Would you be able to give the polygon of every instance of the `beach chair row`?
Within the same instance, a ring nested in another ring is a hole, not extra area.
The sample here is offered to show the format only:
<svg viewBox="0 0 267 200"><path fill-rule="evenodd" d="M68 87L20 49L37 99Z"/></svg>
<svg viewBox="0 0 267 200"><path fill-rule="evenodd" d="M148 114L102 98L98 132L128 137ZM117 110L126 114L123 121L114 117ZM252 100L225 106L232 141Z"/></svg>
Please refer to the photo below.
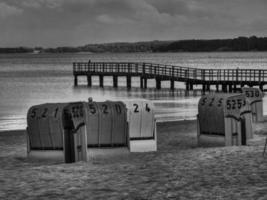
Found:
<svg viewBox="0 0 267 200"><path fill-rule="evenodd" d="M27 121L28 125L27 129L28 153L29 157L44 158L55 158L68 163L82 160L86 161L99 152L105 154L116 151L120 153L131 152L148 152L157 150L157 138L156 123L153 103L146 100L116 101L95 102L91 100L87 102L55 103L44 104L33 106L29 109L27 116ZM243 88L242 93L234 94L212 93L202 96L198 103L197 128L197 139L199 146L207 143L215 145L219 144L224 146L241 145L246 145L249 139L253 138L253 121L262 121L263 117L262 92L255 88Z"/></svg>
<svg viewBox="0 0 267 200"><path fill-rule="evenodd" d="M242 88L242 93L238 94L237 93L231 94L221 94L213 93L205 95L199 100L197 120L198 126L197 134L198 144L201 145L214 144L212 145L222 144L226 146L239 145L246 145L248 140L253 138L253 122L259 121L263 121L263 105L262 101L263 95L259 89L255 88Z"/></svg>
<svg viewBox="0 0 267 200"><path fill-rule="evenodd" d="M27 126L28 155L31 157L45 157L49 158L53 157L58 158L67 162L73 162L81 160L87 160L89 155L93 149L98 148L111 150L115 148L124 151L135 152L156 151L157 147L156 136L156 129L154 115L154 109L153 104L149 101L134 100L122 102L121 101L89 102L55 103L44 104L33 106L29 109L27 116Z"/></svg>

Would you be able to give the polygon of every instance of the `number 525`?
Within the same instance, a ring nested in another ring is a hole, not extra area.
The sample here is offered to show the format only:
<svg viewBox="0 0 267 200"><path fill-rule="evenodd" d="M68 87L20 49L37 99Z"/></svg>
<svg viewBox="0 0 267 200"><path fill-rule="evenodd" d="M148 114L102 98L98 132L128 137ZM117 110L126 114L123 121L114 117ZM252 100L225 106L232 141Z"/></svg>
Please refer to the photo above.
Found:
<svg viewBox="0 0 267 200"><path fill-rule="evenodd" d="M240 109L242 106L243 104L243 107L246 103L245 100L239 99L234 99L230 100L227 100L226 105L227 103L227 108L228 110L232 109L236 109L236 108Z"/></svg>

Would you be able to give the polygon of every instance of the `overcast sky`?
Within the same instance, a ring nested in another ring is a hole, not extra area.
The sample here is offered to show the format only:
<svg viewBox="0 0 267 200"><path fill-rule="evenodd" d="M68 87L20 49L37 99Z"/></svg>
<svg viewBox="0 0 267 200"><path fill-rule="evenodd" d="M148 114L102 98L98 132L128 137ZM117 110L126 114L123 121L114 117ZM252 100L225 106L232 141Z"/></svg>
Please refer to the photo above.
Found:
<svg viewBox="0 0 267 200"><path fill-rule="evenodd" d="M241 36L267 36L267 0L0 0L0 47L7 46L42 46L46 47L67 46L77 46L92 43L97 43L125 41L170 40L193 39L230 38Z"/></svg>

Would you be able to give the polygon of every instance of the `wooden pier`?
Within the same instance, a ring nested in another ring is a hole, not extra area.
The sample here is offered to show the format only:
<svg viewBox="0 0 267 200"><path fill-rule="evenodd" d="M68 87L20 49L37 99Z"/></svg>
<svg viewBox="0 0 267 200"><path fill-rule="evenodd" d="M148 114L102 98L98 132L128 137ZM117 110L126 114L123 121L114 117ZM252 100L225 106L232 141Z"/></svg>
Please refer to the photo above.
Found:
<svg viewBox="0 0 267 200"><path fill-rule="evenodd" d="M87 85L92 87L92 76L99 76L99 86L104 88L104 76L113 76L113 86L118 88L118 77L122 76L126 77L126 84L127 88L132 88L132 77L140 77L140 88L147 88L147 79L155 79L157 89L161 89L161 81L170 81L170 89L175 90L175 81L180 82L184 82L187 90L193 90L196 85L202 85L202 92L209 91L211 86L215 86L216 91L233 92L240 90L244 85L251 87L256 86L263 90L266 83L267 85L267 70L261 69L205 69L193 68L147 63L136 63L114 62L75 62L73 65L74 85L78 86L78 77L83 76L87 77Z"/></svg>

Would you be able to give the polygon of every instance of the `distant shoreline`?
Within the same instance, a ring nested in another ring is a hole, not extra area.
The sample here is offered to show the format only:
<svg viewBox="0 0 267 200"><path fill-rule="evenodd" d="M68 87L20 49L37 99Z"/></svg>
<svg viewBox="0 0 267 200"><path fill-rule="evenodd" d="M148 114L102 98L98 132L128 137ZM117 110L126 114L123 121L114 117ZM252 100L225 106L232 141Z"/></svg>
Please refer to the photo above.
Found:
<svg viewBox="0 0 267 200"><path fill-rule="evenodd" d="M111 43L93 44L89 44L82 46L72 47L74 46L66 46L49 48L37 47L0 47L0 53L31 53L35 54L44 53L155 53L186 52L258 52L267 51L267 37L260 37L253 36L249 37L239 37L231 39L218 39L204 40L198 39L170 41L159 41L131 42L119 42Z"/></svg>
<svg viewBox="0 0 267 200"><path fill-rule="evenodd" d="M96 53L90 52L44 52L36 54L37 53L27 53L23 52L17 53L0 53L0 55L24 54L25 55L36 55L61 54L86 54L90 55L99 54L139 54L137 53L144 54L152 54L156 53L160 54L169 53L205 53L262 53L267 52L267 50L261 51L254 51L250 50L252 51L203 51L191 52L187 51L173 52L94 52Z"/></svg>

